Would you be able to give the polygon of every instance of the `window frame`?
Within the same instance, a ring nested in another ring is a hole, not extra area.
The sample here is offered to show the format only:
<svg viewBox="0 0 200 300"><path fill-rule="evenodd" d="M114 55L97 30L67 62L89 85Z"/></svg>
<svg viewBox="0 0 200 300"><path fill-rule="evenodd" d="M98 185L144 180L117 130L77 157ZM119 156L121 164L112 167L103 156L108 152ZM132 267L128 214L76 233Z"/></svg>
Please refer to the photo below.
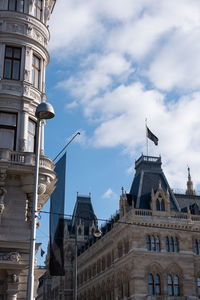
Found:
<svg viewBox="0 0 200 300"><path fill-rule="evenodd" d="M38 56L34 53L33 52L32 59L32 83L33 87L34 87L39 90L40 90L40 82L41 66L41 60L39 56ZM38 81L36 86L36 83L35 77L37 71L38 75ZM36 58L39 62L39 69L36 65Z"/></svg>
<svg viewBox="0 0 200 300"><path fill-rule="evenodd" d="M0 114L2 113L10 115L15 115L16 117L16 124L15 126L11 125L6 125L0 124L0 129L5 129L12 130L14 131L14 135L13 148L11 151L16 151L16 147L17 133L18 118L18 114L15 112L1 111L0 109Z"/></svg>
<svg viewBox="0 0 200 300"><path fill-rule="evenodd" d="M8 9L9 11L24 12L24 0L13 0L15 3L15 9L13 10L14 9L10 9L11 1L12 0L8 0ZM22 1L23 2L22 9L23 10L18 10L18 3Z"/></svg>
<svg viewBox="0 0 200 300"><path fill-rule="evenodd" d="M21 70L21 66L22 52L22 48L20 47L13 46L7 45L5 46L4 61L4 65L3 78L7 80L13 80L18 81L20 80ZM18 78L17 79L13 78L13 72L14 68L13 66L15 61L19 62ZM6 64L6 60L10 60L11 61L11 65L10 76L8 77L7 78L5 72ZM15 58L14 55L14 50L20 50L20 58ZM12 55L11 57L7 56L7 54L6 53L8 48L11 48L12 50Z"/></svg>
<svg viewBox="0 0 200 300"><path fill-rule="evenodd" d="M37 128L37 124L33 119L29 118L28 121L28 129L27 144L27 152L34 153L35 153L36 147L36 140ZM33 136L34 141L33 146L33 151L29 151L28 148L28 140L29 136ZM35 130L35 134L32 134L31 130L30 132L29 129L29 123L30 121L33 125L34 123Z"/></svg>
<svg viewBox="0 0 200 300"><path fill-rule="evenodd" d="M167 279L167 286L168 296L180 296L180 280L178 275L177 274L173 275L172 274L168 274ZM169 293L169 289L170 287L170 291Z"/></svg>
<svg viewBox="0 0 200 300"><path fill-rule="evenodd" d="M42 16L42 3L43 5L42 0L34 0L34 17L38 19L39 20L41 20ZM41 4L41 8L38 4L39 1ZM38 10L40 13L39 17L38 15Z"/></svg>

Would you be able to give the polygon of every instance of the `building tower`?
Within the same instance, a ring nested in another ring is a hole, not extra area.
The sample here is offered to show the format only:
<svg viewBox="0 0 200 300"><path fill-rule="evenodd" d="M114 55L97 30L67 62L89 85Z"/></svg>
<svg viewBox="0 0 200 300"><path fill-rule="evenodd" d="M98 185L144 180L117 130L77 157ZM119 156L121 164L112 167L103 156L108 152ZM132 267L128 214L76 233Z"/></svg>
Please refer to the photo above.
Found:
<svg viewBox="0 0 200 300"><path fill-rule="evenodd" d="M49 61L49 55L46 48L49 40L49 32L47 23L54 7L56 0L0 0L0 7L0 299L8 300L27 299L27 279L29 264L32 198L33 194L34 167L36 132L36 124L35 111L38 104L46 100L45 89L45 71ZM54 166L50 158L44 156L44 123L42 123L39 189L38 209L42 208L54 189L55 180Z"/></svg>

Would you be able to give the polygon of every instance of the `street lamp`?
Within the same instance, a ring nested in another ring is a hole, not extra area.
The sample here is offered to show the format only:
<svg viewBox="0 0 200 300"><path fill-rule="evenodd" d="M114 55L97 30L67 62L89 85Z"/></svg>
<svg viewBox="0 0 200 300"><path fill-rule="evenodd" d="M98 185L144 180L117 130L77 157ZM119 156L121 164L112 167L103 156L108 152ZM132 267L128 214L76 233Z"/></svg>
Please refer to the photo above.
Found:
<svg viewBox="0 0 200 300"><path fill-rule="evenodd" d="M41 129L41 120L45 119L45 120L53 118L55 115L54 110L51 104L45 102L41 102L37 107L36 110L35 115L37 119L37 123L36 144L35 162L34 183L34 191L33 195L32 212L31 234L30 251L30 263L29 267L28 286L28 300L33 300L34 294L34 265L35 255L36 233L36 226L37 210L38 190L39 168L40 151Z"/></svg>
<svg viewBox="0 0 200 300"><path fill-rule="evenodd" d="M77 300L77 289L78 291L77 284L77 277L78 273L77 262L77 218L80 218L77 216L75 216L75 276L74 293L74 300ZM97 224L96 227L93 233L93 234L96 238L100 238L102 234L101 230L97 227L99 226ZM85 210L83 211L88 211L86 210ZM88 212L90 212L89 209Z"/></svg>

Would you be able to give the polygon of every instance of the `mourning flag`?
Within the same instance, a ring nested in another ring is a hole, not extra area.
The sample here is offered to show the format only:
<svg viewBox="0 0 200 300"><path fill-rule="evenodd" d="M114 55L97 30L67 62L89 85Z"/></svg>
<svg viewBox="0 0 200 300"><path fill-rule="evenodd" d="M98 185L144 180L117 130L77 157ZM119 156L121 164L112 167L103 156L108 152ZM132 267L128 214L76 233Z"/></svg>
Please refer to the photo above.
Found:
<svg viewBox="0 0 200 300"><path fill-rule="evenodd" d="M146 125L146 135L150 140L154 142L155 145L158 145L158 139L150 130Z"/></svg>
<svg viewBox="0 0 200 300"><path fill-rule="evenodd" d="M49 269L50 275L55 276L64 276L64 251L63 247L64 233L64 211L65 189L65 180L66 158L66 152L56 164L55 171L57 178L56 188L51 196L50 203L50 252Z"/></svg>

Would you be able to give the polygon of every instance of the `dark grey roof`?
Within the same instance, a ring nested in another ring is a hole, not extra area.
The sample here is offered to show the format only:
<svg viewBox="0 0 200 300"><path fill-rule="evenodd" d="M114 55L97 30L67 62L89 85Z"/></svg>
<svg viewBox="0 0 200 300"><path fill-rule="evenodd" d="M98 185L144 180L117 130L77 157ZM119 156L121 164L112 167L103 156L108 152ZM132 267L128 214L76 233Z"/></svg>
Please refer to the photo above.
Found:
<svg viewBox="0 0 200 300"><path fill-rule="evenodd" d="M77 195L77 198L73 213L72 219L71 222L73 228L76 222L78 223L80 219L84 223L84 227L86 231L88 230L89 226L91 226L94 222L95 226L97 223L97 219L94 213L94 212L90 196L81 196Z"/></svg>
<svg viewBox="0 0 200 300"><path fill-rule="evenodd" d="M200 207L200 196L198 195L194 195L178 194L176 192L175 196L179 204L182 211L187 211L188 206L193 214L198 214L196 210L196 208L193 212L193 208L197 206Z"/></svg>
<svg viewBox="0 0 200 300"><path fill-rule="evenodd" d="M135 169L136 171L130 191L130 195L132 195L132 199L134 200L136 208L145 209L151 209L151 194L152 188L156 192L159 186L159 182L161 182L161 185L165 193L168 191L169 193L171 210L180 211L180 207L178 202L175 197L162 170L161 166L162 162L161 161L161 157L157 157L147 156L142 155L135 163Z"/></svg>

